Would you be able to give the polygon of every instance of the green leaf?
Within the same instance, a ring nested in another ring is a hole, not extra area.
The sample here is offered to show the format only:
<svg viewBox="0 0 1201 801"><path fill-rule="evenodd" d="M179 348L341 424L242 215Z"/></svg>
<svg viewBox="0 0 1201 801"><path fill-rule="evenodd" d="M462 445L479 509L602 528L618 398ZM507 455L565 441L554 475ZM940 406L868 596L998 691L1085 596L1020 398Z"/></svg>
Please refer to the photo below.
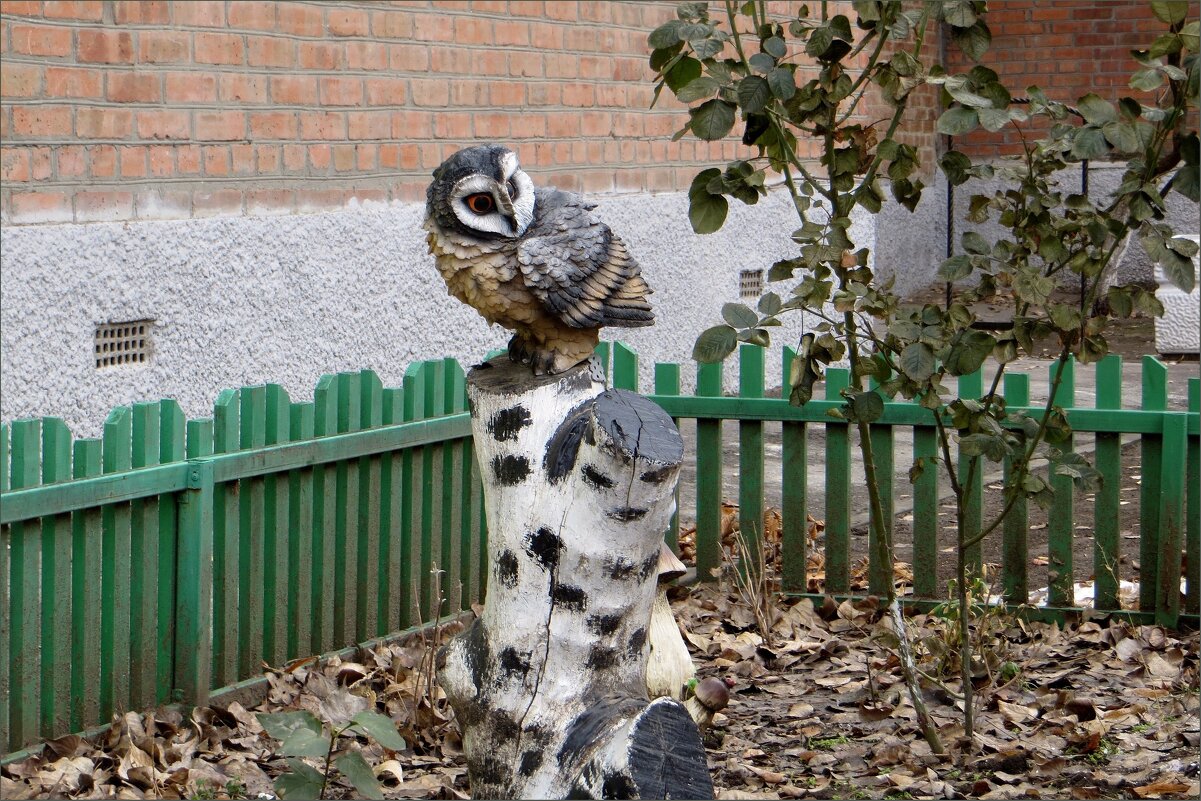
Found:
<svg viewBox="0 0 1201 801"><path fill-rule="evenodd" d="M330 745L330 737L323 734L314 733L305 728L299 728L290 734L282 741L279 752L286 756L298 756L323 757L328 753Z"/></svg>
<svg viewBox="0 0 1201 801"><path fill-rule="evenodd" d="M767 76L767 81L772 93L783 102L792 98L796 92L796 87L793 72L787 68L779 67L771 70Z"/></svg>
<svg viewBox="0 0 1201 801"><path fill-rule="evenodd" d="M258 713L256 716L260 723L270 736L282 741L287 739L291 734L298 730L306 730L316 735L322 734L324 730L323 725L319 719L308 710L300 711L269 713Z"/></svg>
<svg viewBox="0 0 1201 801"><path fill-rule="evenodd" d="M753 71L765 74L776 68L775 60L769 55L765 53L757 53L750 56L748 61Z"/></svg>
<svg viewBox="0 0 1201 801"><path fill-rule="evenodd" d="M737 344L737 334L734 328L727 325L719 325L705 330L697 339L692 354L692 358L699 363L714 363L722 361L732 353Z"/></svg>
<svg viewBox="0 0 1201 801"><path fill-rule="evenodd" d="M952 38L959 48L974 61L979 61L986 53L991 43L991 31L983 20L978 19L971 27L965 29L953 28L952 33Z"/></svg>
<svg viewBox="0 0 1201 801"><path fill-rule="evenodd" d="M947 372L953 376L969 375L979 370L985 360L992 351L995 344L994 338L986 333L975 329L965 329L958 334L944 362Z"/></svg>
<svg viewBox="0 0 1201 801"><path fill-rule="evenodd" d="M777 261L771 265L768 275L768 280L772 282L791 279L795 271L805 266L804 260L794 259L786 259Z"/></svg>
<svg viewBox="0 0 1201 801"><path fill-rule="evenodd" d="M984 456L991 461L997 462L1009 455L1009 450L1003 438L992 434L978 433L961 437L959 445L960 453L967 456Z"/></svg>
<svg viewBox="0 0 1201 801"><path fill-rule="evenodd" d="M1054 302L1047 307L1047 313L1053 325L1061 331L1067 332L1078 329L1082 319L1080 310L1074 306Z"/></svg>
<svg viewBox="0 0 1201 801"><path fill-rule="evenodd" d="M677 92L701 76L702 68L700 61L690 57L682 57L665 75L665 80L668 86L673 92Z"/></svg>
<svg viewBox="0 0 1201 801"><path fill-rule="evenodd" d="M677 99L686 104L712 96L719 90L720 84L712 78L706 76L695 79L676 92Z"/></svg>
<svg viewBox="0 0 1201 801"><path fill-rule="evenodd" d="M1150 4L1153 14L1161 21L1170 25L1174 25L1183 21L1188 13L1188 0L1152 0Z"/></svg>
<svg viewBox="0 0 1201 801"><path fill-rule="evenodd" d="M1201 202L1201 172L1197 164L1187 164L1179 169L1172 179L1172 188L1179 193L1195 202Z"/></svg>
<svg viewBox="0 0 1201 801"><path fill-rule="evenodd" d="M1078 130L1073 142L1071 153L1074 158L1081 159L1096 159L1106 155L1109 151L1109 145L1101 129L1091 126L1085 126Z"/></svg>
<svg viewBox="0 0 1201 801"><path fill-rule="evenodd" d="M903 349L899 357L900 367L907 377L916 382L924 382L933 374L935 366L935 357L932 349L924 343L914 342Z"/></svg>
<svg viewBox="0 0 1201 801"><path fill-rule="evenodd" d="M653 49L659 49L668 48L682 41L681 32L684 24L678 19L669 21L656 28L648 37L648 45Z"/></svg>
<svg viewBox="0 0 1201 801"><path fill-rule="evenodd" d="M979 118L975 109L963 107L954 107L945 111L938 119L937 128L938 132L946 135L957 136L968 133L976 128L979 123Z"/></svg>
<svg viewBox="0 0 1201 801"><path fill-rule="evenodd" d="M777 59L781 59L786 55L787 49L785 41L779 37L773 36L765 40L762 44L762 50Z"/></svg>
<svg viewBox="0 0 1201 801"><path fill-rule="evenodd" d="M967 231L962 236L961 243L964 249L967 253L981 255L987 255L990 251L990 245L984 237L975 231Z"/></svg>
<svg viewBox="0 0 1201 801"><path fill-rule="evenodd" d="M722 316L729 325L737 329L754 328L758 323L758 315L746 305L739 303L725 303L722 308Z"/></svg>
<svg viewBox="0 0 1201 801"><path fill-rule="evenodd" d="M395 725L391 719L386 716L371 710L364 710L355 715L351 722L359 729L368 734L384 747L394 751L400 751L406 748L407 744L403 737L398 733Z"/></svg>
<svg viewBox="0 0 1201 801"><path fill-rule="evenodd" d="M1153 68L1146 68L1137 71L1133 74L1128 84L1130 88L1143 91L1154 91L1162 85L1164 79L1162 73Z"/></svg>
<svg viewBox="0 0 1201 801"><path fill-rule="evenodd" d="M1181 255L1171 248L1165 247L1159 260L1166 276L1173 284L1186 293L1191 293L1195 285L1196 275L1193 260Z"/></svg>
<svg viewBox="0 0 1201 801"><path fill-rule="evenodd" d="M693 230L698 234L706 234L715 232L721 228L728 214L728 202L724 196L709 194L706 190L698 193L690 193L689 220Z"/></svg>
<svg viewBox="0 0 1201 801"><path fill-rule="evenodd" d="M1099 126L1117 120L1117 111L1113 104L1093 93L1089 93L1078 101L1078 109L1086 122Z"/></svg>
<svg viewBox="0 0 1201 801"><path fill-rule="evenodd" d="M937 274L940 279L947 282L953 282L966 277L972 273L972 267L970 259L966 254L959 254L943 261L939 267Z"/></svg>
<svg viewBox="0 0 1201 801"><path fill-rule="evenodd" d="M374 799L383 799L384 797L382 789L373 771L359 752L351 750L345 753L338 758L335 763L338 769L351 781L361 798Z"/></svg>
<svg viewBox="0 0 1201 801"><path fill-rule="evenodd" d="M944 21L953 26L961 28L966 28L971 26L975 23L977 18L970 0L944 0L942 7L942 13Z"/></svg>
<svg viewBox="0 0 1201 801"><path fill-rule="evenodd" d="M834 34L830 27L826 26L822 26L813 30L806 44L805 52L809 55L818 58L828 50L833 42L834 38Z"/></svg>
<svg viewBox="0 0 1201 801"><path fill-rule="evenodd" d="M699 138L706 141L715 141L723 138L731 131L735 118L735 106L720 99L713 99L690 111L690 127Z"/></svg>
<svg viewBox="0 0 1201 801"><path fill-rule="evenodd" d="M1002 130L1011 121L1011 115L1008 109L1002 109L982 108L977 110L981 126L991 132L996 132Z"/></svg>
<svg viewBox="0 0 1201 801"><path fill-rule="evenodd" d="M852 394L849 399L852 412L855 420L870 423L880 418L884 412L884 403L882 397L874 390Z"/></svg>
<svg viewBox="0 0 1201 801"><path fill-rule="evenodd" d="M778 294L774 292L768 292L761 296L757 305L759 312L767 316L779 314L783 306L782 300Z"/></svg>
<svg viewBox="0 0 1201 801"><path fill-rule="evenodd" d="M767 103L771 101L772 93L768 81L760 76L750 76L740 81L737 86L737 95L739 106L747 113L760 113L765 110Z"/></svg>
<svg viewBox="0 0 1201 801"><path fill-rule="evenodd" d="M287 763L292 772L285 773L276 778L274 786L278 795L284 799L315 799L319 797L324 783L322 773L297 758L288 758Z"/></svg>

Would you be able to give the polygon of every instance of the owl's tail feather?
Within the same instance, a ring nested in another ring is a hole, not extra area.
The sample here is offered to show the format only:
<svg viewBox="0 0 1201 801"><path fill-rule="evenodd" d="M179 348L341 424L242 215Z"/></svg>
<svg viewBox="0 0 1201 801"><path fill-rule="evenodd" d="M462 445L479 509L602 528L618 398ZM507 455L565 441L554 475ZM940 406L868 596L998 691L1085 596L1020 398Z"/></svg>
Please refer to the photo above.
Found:
<svg viewBox="0 0 1201 801"><path fill-rule="evenodd" d="M647 326L654 323L654 315L647 297L652 291L640 275L634 275L629 278L619 291L605 301L604 311L605 317L604 325L627 327Z"/></svg>

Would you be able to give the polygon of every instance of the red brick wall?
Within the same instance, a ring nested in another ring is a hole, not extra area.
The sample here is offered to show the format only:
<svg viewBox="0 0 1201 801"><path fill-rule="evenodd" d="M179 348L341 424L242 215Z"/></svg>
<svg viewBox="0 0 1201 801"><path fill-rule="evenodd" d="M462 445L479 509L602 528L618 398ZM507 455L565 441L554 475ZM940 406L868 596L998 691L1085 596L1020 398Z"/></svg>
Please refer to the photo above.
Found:
<svg viewBox="0 0 1201 801"><path fill-rule="evenodd" d="M1154 17L1147 0L993 0L986 18L993 35L992 44L982 63L996 71L1014 96L1021 96L1029 85L1039 85L1051 99L1071 104L1090 91L1113 101L1130 95L1149 105L1154 96L1128 88L1128 80L1137 66L1129 54L1132 49L1146 49L1157 36L1167 31L1165 25ZM987 158L1021 153L1020 138L1012 126L995 133L979 130L955 140L955 147L974 157ZM948 71L965 72L974 65L953 43L947 42ZM1199 6L1193 2L1189 19L1197 19ZM1038 136L1038 127L1024 129Z"/></svg>
<svg viewBox="0 0 1201 801"><path fill-rule="evenodd" d="M0 123L3 214L9 222L82 221L278 212L339 207L356 197L363 200L420 199L432 168L465 142L488 139L515 144L524 163L562 187L589 191L682 189L702 165L731 158L742 149L734 139L715 145L668 139L686 118L666 91L652 111L647 32L674 15L674 3L515 0L369 3L253 2L6 2L0 4L3 112Z"/></svg>

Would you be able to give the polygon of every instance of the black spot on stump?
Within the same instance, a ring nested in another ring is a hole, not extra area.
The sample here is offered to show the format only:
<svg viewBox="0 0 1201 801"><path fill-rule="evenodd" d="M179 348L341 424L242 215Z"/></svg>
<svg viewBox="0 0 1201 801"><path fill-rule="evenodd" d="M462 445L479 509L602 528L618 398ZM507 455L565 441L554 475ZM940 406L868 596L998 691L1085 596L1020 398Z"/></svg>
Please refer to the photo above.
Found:
<svg viewBox="0 0 1201 801"><path fill-rule="evenodd" d="M522 404L497 411L488 421L486 425L487 429L497 441L508 441L516 438L521 429L532 424L532 419L528 410Z"/></svg>
<svg viewBox="0 0 1201 801"><path fill-rule="evenodd" d="M587 624L590 629L601 635L610 635L617 630L621 623L623 618L620 614L594 615L589 616L587 620Z"/></svg>
<svg viewBox="0 0 1201 801"><path fill-rule="evenodd" d="M494 709L489 716L489 723L494 733L500 741L504 742L516 740L520 732L520 726L510 713L502 709Z"/></svg>
<svg viewBox="0 0 1201 801"><path fill-rule="evenodd" d="M585 465L581 471L582 476L586 483L599 490L610 489L615 486L614 480L600 472L592 465Z"/></svg>
<svg viewBox="0 0 1201 801"><path fill-rule="evenodd" d="M615 520L622 522L629 522L638 520L645 516L649 510L645 508L627 507L622 507L609 510L606 512L607 516Z"/></svg>
<svg viewBox="0 0 1201 801"><path fill-rule="evenodd" d="M647 630L644 626L636 630L630 635L627 646L627 655L633 657L640 653L647 640Z"/></svg>
<svg viewBox="0 0 1201 801"><path fill-rule="evenodd" d="M587 662L588 667L595 670L601 670L611 668L617 664L618 650L613 647L599 645L595 645L591 648Z"/></svg>
<svg viewBox="0 0 1201 801"><path fill-rule="evenodd" d="M499 655L500 668L507 673L512 674L519 673L523 675L529 671L530 667L530 663L528 659L521 656L515 648L510 646L503 649Z"/></svg>
<svg viewBox="0 0 1201 801"><path fill-rule="evenodd" d="M526 456L510 455L493 457L491 465L495 478L499 484L507 486L515 485L523 481L531 472L529 460Z"/></svg>
<svg viewBox="0 0 1201 801"><path fill-rule="evenodd" d="M501 583L507 587L512 588L516 587L518 575L518 561L516 556L510 549L505 549L499 554L496 564L496 577Z"/></svg>
<svg viewBox="0 0 1201 801"><path fill-rule="evenodd" d="M658 568L659 558L658 554L654 554L643 561L639 569L639 578L644 581L651 576Z"/></svg>
<svg viewBox="0 0 1201 801"><path fill-rule="evenodd" d="M602 799L630 799L638 797L651 797L638 795L638 789L632 778L624 773L612 773L605 775L602 783L601 794Z"/></svg>
<svg viewBox="0 0 1201 801"><path fill-rule="evenodd" d="M492 756L485 755L476 760L468 759L468 768L473 784L479 786L489 785L493 787L507 786L510 778L510 768L504 761Z"/></svg>
<svg viewBox="0 0 1201 801"><path fill-rule="evenodd" d="M637 563L623 557L606 557L604 561L603 566L607 574L611 579L618 580L626 580L633 576L638 567Z"/></svg>
<svg viewBox="0 0 1201 801"><path fill-rule="evenodd" d="M523 777L528 777L540 768L543 761L544 755L541 750L532 750L523 752L520 762L519 768L519 772Z"/></svg>
<svg viewBox="0 0 1201 801"><path fill-rule="evenodd" d="M645 471L640 476L640 480L647 483L658 484L667 480L676 466L674 465L666 465L661 467Z"/></svg>
<svg viewBox="0 0 1201 801"><path fill-rule="evenodd" d="M526 551L533 558L546 570L553 570L559 565L560 553L564 546L562 539L547 527L543 527L531 534L527 535Z"/></svg>
<svg viewBox="0 0 1201 801"><path fill-rule="evenodd" d="M589 399L572 409L567 415L549 441L543 464L550 482L556 483L568 475L574 467L578 454L580 443L589 429L588 424L590 418L593 400Z"/></svg>
<svg viewBox="0 0 1201 801"><path fill-rule="evenodd" d="M568 726L567 735L557 755L558 764L563 765L589 752L605 727L615 720L631 716L646 705L645 698L641 700L634 698L611 695L603 697L575 718Z"/></svg>
<svg viewBox="0 0 1201 801"><path fill-rule="evenodd" d="M569 610L578 611L584 611L587 605L587 595L581 587L574 585L559 585L553 586L552 597L555 604Z"/></svg>

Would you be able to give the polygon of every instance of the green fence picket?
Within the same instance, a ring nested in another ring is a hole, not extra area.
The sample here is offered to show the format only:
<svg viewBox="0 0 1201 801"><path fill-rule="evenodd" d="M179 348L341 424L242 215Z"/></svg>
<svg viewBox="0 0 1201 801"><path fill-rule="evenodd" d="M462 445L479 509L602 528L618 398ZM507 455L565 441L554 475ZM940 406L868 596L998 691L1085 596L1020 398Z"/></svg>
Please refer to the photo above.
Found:
<svg viewBox="0 0 1201 801"><path fill-rule="evenodd" d="M1019 492L1002 524L1002 582L1004 596L1009 603L1026 604L1029 598L1027 537L1028 533L1028 503L1025 495ZM1004 376L1004 398L1008 408L1028 406L1030 401L1029 386L1029 376L1025 374L1009 373ZM1016 454L1003 459L1003 479L1007 486L1015 479L1021 454Z"/></svg>
<svg viewBox="0 0 1201 801"><path fill-rule="evenodd" d="M130 505L131 526L130 611L130 707L135 708L152 705L157 701L158 661L158 636L157 615L160 533L160 505L174 506L172 499L152 497L144 500L133 500ZM134 403L132 410L132 470L158 464L160 454L160 411L158 403Z"/></svg>
<svg viewBox="0 0 1201 801"><path fill-rule="evenodd" d="M698 579L707 581L716 579L713 573L721 565L721 516L723 464L722 421L716 418L699 418L696 423L696 567ZM722 363L698 365L696 396L721 397L723 389Z"/></svg>
<svg viewBox="0 0 1201 801"><path fill-rule="evenodd" d="M400 460L394 451L382 455L380 468L379 539L379 566L377 608L378 634L400 630L400 584L401 540L400 511L402 494ZM386 388L382 391L381 406L381 422L386 426L401 424L403 417L403 390L396 388Z"/></svg>
<svg viewBox="0 0 1201 801"><path fill-rule="evenodd" d="M131 529L132 525L130 503L112 504L104 509L104 545L102 559L104 566L102 597L101 714L105 717L129 710L131 641L130 622ZM129 471L131 467L132 447L132 416L129 407L119 407L111 413L105 423L102 439L102 465L105 474Z"/></svg>
<svg viewBox="0 0 1201 801"><path fill-rule="evenodd" d="M637 392L639 379L637 355L629 346L622 342L613 342L612 358L613 362L612 375L612 388L621 389Z"/></svg>
<svg viewBox="0 0 1201 801"><path fill-rule="evenodd" d="M1050 483L1056 500L1048 511L1048 534L1049 582L1048 605L1066 607L1075 606L1074 591L1073 541L1074 535L1074 486L1070 476L1055 474L1053 468ZM1068 410L1075 406L1075 361L1070 357L1064 366L1060 383L1054 398L1054 404ZM1066 455L1074 450L1074 435L1069 435L1064 441L1055 443L1056 447ZM1056 373L1059 364L1057 360L1048 367L1052 378Z"/></svg>
<svg viewBox="0 0 1201 801"><path fill-rule="evenodd" d="M741 420L739 426L739 524L743 539L749 552L741 555L744 568L755 571L764 546L764 423L758 420ZM765 348L743 344L739 350L739 398L744 399L763 398L765 383Z"/></svg>
<svg viewBox="0 0 1201 801"><path fill-rule="evenodd" d="M893 477L895 440L894 427L885 425L871 425L870 433L877 484L879 488L885 533L888 542L893 542L893 532L895 513ZM893 580L893 565L881 563L876 557L877 549L877 537L873 514L869 508L869 590L873 593L884 596ZM874 379L871 384L874 390L878 382Z"/></svg>
<svg viewBox="0 0 1201 801"><path fill-rule="evenodd" d="M1160 496L1162 483L1163 435L1143 433L1140 444L1140 466L1141 480L1139 496L1139 580L1140 584L1139 608L1143 610L1155 609L1158 578L1158 564L1160 549ZM1145 356L1142 361L1142 377L1141 410L1161 412L1167 410L1167 367L1153 356Z"/></svg>
<svg viewBox="0 0 1201 801"><path fill-rule="evenodd" d="M464 541L465 521L469 521L470 510L464 499L465 492L469 492L469 472L465 474L466 457L464 439L448 442L446 449L444 496L444 516L443 551L447 569L444 594L447 600L444 612L452 615L470 606L470 601L465 598L465 592L470 583L472 555L469 547ZM444 413L449 415L466 411L465 398L465 372L455 359L449 358L443 360L445 381Z"/></svg>
<svg viewBox="0 0 1201 801"><path fill-rule="evenodd" d="M314 468L300 468L289 473L289 518L291 529L287 544L288 583L287 604L287 659L293 659L313 653L314 616L311 612L313 605L313 584L318 579L312 564L315 544ZM299 403L292 402L289 411L289 436L292 441L306 441L314 438L315 406L312 402Z"/></svg>
<svg viewBox="0 0 1201 801"><path fill-rule="evenodd" d="M1201 564L1201 437L1192 434L1188 439L1186 461L1186 513L1185 534L1186 563L1190 566L1186 576L1186 592L1183 608L1184 614L1195 615L1201 614L1201 572L1198 568ZM1188 382L1188 411L1191 415L1201 413L1201 379L1191 377Z"/></svg>
<svg viewBox="0 0 1201 801"><path fill-rule="evenodd" d="M10 745L10 724L11 672L10 650L11 628L11 592L10 555L13 525L0 525L0 749L8 749ZM8 493L10 466L10 426L5 423L0 425L0 491Z"/></svg>
<svg viewBox="0 0 1201 801"><path fill-rule="evenodd" d="M979 457L968 457L958 454L957 467L960 482L964 493L962 526L968 538L974 537L981 531L983 502L983 475L987 467L987 462ZM982 372L978 371L972 374L960 376L957 384L959 397L965 399L980 399L984 393ZM982 567L982 542L967 547L965 560L969 571L978 573ZM971 483L966 483L969 471L972 475Z"/></svg>
<svg viewBox="0 0 1201 801"><path fill-rule="evenodd" d="M14 750L39 735L39 697L41 686L39 645L41 618L39 588L41 568L41 522L35 519L11 525L10 530L9 556L10 562L9 606L7 617L9 624L9 664L2 668L9 672L9 747ZM10 485L13 490L37 486L40 482L41 420L22 420L13 422L11 430L11 464Z"/></svg>
<svg viewBox="0 0 1201 801"><path fill-rule="evenodd" d="M930 599L939 597L938 573L939 489L941 467L939 463L937 429L934 425L913 426L913 453L914 465L920 465L912 476L912 488L913 506L912 516L914 595L919 598ZM918 405L915 398L913 405Z"/></svg>
<svg viewBox="0 0 1201 801"><path fill-rule="evenodd" d="M214 419L186 421L184 451L188 461L187 488L180 494L178 522L179 537L176 554L174 613L173 682L178 698L199 705L204 704L213 681L215 636L213 632L215 585L214 537L216 514L215 489L212 460L215 438Z"/></svg>
<svg viewBox="0 0 1201 801"><path fill-rule="evenodd" d="M91 506L72 513L72 607L71 712L70 731L77 731L101 721L100 710L101 630L102 592L104 577L102 561L103 531L103 515L100 506ZM84 439L74 442L72 476L75 480L98 477L102 474L102 445L99 439Z"/></svg>
<svg viewBox="0 0 1201 801"><path fill-rule="evenodd" d="M212 652L213 662L211 676L214 688L228 685L238 681L239 566L240 538L239 481L227 481L214 487L213 585ZM239 391L225 390L219 394L214 406L213 453L220 454L236 452L240 447L240 408Z"/></svg>
<svg viewBox="0 0 1201 801"><path fill-rule="evenodd" d="M41 734L46 737L69 729L71 700L71 632L73 535L70 514L42 518L41 547L42 574L41 579ZM58 418L46 417L42 425L42 484L46 485L69 481L71 477L72 436L64 421Z"/></svg>
<svg viewBox="0 0 1201 801"><path fill-rule="evenodd" d="M172 700L173 679L175 672L175 611L179 530L182 496L169 497L160 497L158 508L158 562L155 567L157 588L155 632L157 656L157 668L155 680L155 703L166 703ZM179 404L175 400L164 399L155 404L159 422L159 462L163 464L177 463L186 459L186 418Z"/></svg>
<svg viewBox="0 0 1201 801"><path fill-rule="evenodd" d="M1118 594L1120 583L1120 497L1122 470L1121 434L1098 431L1095 435L1094 465L1101 477L1101 486L1095 495L1093 564L1094 586L1094 608L1101 610L1120 609ZM1096 408L1101 409L1120 409L1122 402L1122 358L1116 354L1111 354L1096 365Z"/></svg>
<svg viewBox="0 0 1201 801"><path fill-rule="evenodd" d="M784 421L781 425L781 478L782 482L781 499L782 530L781 535L781 586L784 592L807 592L808 526L807 493L808 456L806 423ZM783 349L782 378L782 394L786 399L790 392L789 376L796 353L790 346Z"/></svg>
<svg viewBox="0 0 1201 801"><path fill-rule="evenodd" d="M379 590L380 556L380 524L379 513L381 494L381 458L377 456L365 456L358 459L359 489L355 503L357 513L356 562L356 618L355 641L363 642L377 635L379 617L376 596ZM370 370L363 370L356 377L359 387L359 430L366 430L379 427L382 423L383 407L383 387L378 375Z"/></svg>
<svg viewBox="0 0 1201 801"><path fill-rule="evenodd" d="M443 513L443 494L438 490L442 484L445 447L439 443L422 447L422 467L425 480L422 486L421 551L420 570L421 604L420 613L424 622L433 620L440 608L434 604L435 577L434 569L443 570L441 524ZM430 361L423 364L425 372L425 414L426 418L439 416L443 411L445 399L444 370L442 362ZM442 573L436 580L441 584Z"/></svg>
<svg viewBox="0 0 1201 801"><path fill-rule="evenodd" d="M1159 545L1155 607L1155 620L1159 624L1172 629L1177 627L1180 610L1180 597L1181 553L1185 529L1184 514L1187 425L1187 416L1181 413L1169 413L1164 417L1160 491L1159 498Z"/></svg>
<svg viewBox="0 0 1201 801"><path fill-rule="evenodd" d="M291 506L291 476L284 474L263 477L263 598L262 659L272 665L281 665L287 658L287 645L289 618L287 612L290 589L287 583L289 558L288 541L293 530L289 518ZM269 383L264 389L264 441L267 446L285 444L291 440L291 400L282 386Z"/></svg>
<svg viewBox="0 0 1201 801"><path fill-rule="evenodd" d="M657 363L654 368L654 391L656 395L665 396L679 396L681 384L680 379L681 373L679 364ZM680 484L677 480L675 491L675 506L667 530L664 534L665 543L678 553L680 489ZM673 422L678 428L679 418L673 418Z"/></svg>
<svg viewBox="0 0 1201 801"><path fill-rule="evenodd" d="M825 588L828 593L846 593L850 591L849 555L851 488L851 448L849 426L845 423L831 422L826 424L826 516L825 539ZM829 368L827 372L825 394L826 400L843 401L841 391L849 386L849 371L845 368Z"/></svg>
<svg viewBox="0 0 1201 801"><path fill-rule="evenodd" d="M406 627L416 625L424 613L421 598L422 523L427 501L423 487L429 483L426 477L423 455L424 448L408 447L401 452L402 488L401 535L402 570L401 575L401 595L402 625ZM423 364L411 364L403 377L403 417L406 422L416 421L426 417L425 396L426 373Z"/></svg>
<svg viewBox="0 0 1201 801"><path fill-rule="evenodd" d="M315 466L312 485L313 509L312 569L313 580L312 595L312 639L314 652L322 652L335 648L334 619L335 621L337 522L336 486L337 470L333 464ZM320 379L314 394L314 433L316 437L335 435L338 429L339 382L336 375L326 374Z"/></svg>
<svg viewBox="0 0 1201 801"><path fill-rule="evenodd" d="M238 558L238 670L240 675L252 675L260 669L264 653L265 522L265 478L257 476L239 480L240 532ZM242 388L240 395L240 450L262 448L266 442L266 389L262 385Z"/></svg>

